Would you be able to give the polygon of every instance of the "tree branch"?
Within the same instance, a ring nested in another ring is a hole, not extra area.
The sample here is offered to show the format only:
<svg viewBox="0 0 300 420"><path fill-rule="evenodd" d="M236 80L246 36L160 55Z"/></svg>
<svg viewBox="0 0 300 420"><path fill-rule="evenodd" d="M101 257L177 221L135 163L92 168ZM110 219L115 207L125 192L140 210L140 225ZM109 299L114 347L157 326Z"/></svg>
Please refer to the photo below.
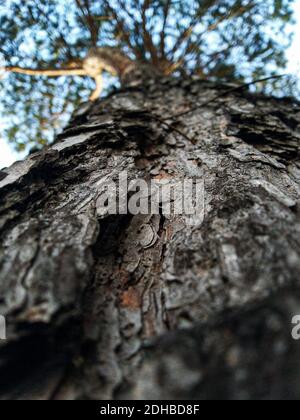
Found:
<svg viewBox="0 0 300 420"><path fill-rule="evenodd" d="M94 47L97 45L98 31L92 16L91 17L90 9L88 1L84 0L84 6L82 5L80 0L75 0L77 6L81 12L91 36L91 40ZM85 11L86 8L86 13Z"/></svg>
<svg viewBox="0 0 300 420"><path fill-rule="evenodd" d="M90 100L93 101L97 100L100 96L103 88L103 80L102 75L100 75L94 78L96 85L96 87L94 91L90 97Z"/></svg>
<svg viewBox="0 0 300 420"><path fill-rule="evenodd" d="M156 66L159 62L157 53L157 49L153 42L152 36L150 32L147 28L147 20L146 13L150 6L151 0L144 0L143 4L141 7L141 11L142 27L144 44L150 53L154 66L155 64Z"/></svg>
<svg viewBox="0 0 300 420"><path fill-rule="evenodd" d="M98 45L97 44L98 36L98 31L97 24L96 24L92 15L90 7L89 0L84 0L84 2L87 12L87 21L89 25L92 41L94 46Z"/></svg>
<svg viewBox="0 0 300 420"><path fill-rule="evenodd" d="M24 68L16 66L6 66L2 68L7 72L15 73L33 76L45 76L49 77L72 76L87 76L86 71L82 68L66 68L56 69L52 68L46 69L42 69Z"/></svg>
<svg viewBox="0 0 300 420"><path fill-rule="evenodd" d="M165 41L166 36L165 31L169 15L171 3L172 3L172 0L167 0L167 1L165 4L163 12L164 13L164 17L162 29L160 35L160 48L161 56L162 58L166 58L165 51Z"/></svg>

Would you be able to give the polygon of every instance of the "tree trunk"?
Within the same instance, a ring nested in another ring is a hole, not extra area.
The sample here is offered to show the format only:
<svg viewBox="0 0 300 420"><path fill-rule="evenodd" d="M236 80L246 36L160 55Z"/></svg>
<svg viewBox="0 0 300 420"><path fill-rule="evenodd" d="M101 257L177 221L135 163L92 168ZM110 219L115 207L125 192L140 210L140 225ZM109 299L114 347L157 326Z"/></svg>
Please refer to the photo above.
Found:
<svg viewBox="0 0 300 420"><path fill-rule="evenodd" d="M291 338L292 317L300 314L300 222L299 218L300 180L299 139L300 105L288 99L274 99L247 93L194 78L184 79L160 78L139 86L116 91L104 100L82 106L64 132L51 147L0 172L0 314L7 318L7 341L0 341L0 398L5 399L281 399L300 397L300 344ZM199 178L205 183L204 219L201 224L184 215L121 215L101 216L97 210L99 180L116 178L126 169L130 179ZM164 117L178 115L173 121L163 122Z"/></svg>

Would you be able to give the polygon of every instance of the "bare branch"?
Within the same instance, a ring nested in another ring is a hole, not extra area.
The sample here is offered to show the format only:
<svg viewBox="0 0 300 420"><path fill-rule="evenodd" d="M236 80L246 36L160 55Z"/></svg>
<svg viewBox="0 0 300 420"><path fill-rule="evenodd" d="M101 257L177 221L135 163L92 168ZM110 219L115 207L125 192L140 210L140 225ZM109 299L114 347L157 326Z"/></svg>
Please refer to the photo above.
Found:
<svg viewBox="0 0 300 420"><path fill-rule="evenodd" d="M142 26L144 43L146 47L149 51L151 55L152 61L153 59L153 64L157 65L159 61L157 53L157 49L153 42L153 40L150 32L148 31L147 26L147 20L146 13L150 6L151 2L151 0L144 0L141 12L142 22Z"/></svg>
<svg viewBox="0 0 300 420"><path fill-rule="evenodd" d="M90 30L93 46L95 46L97 45L98 35L98 29L93 17L91 13L90 7L89 0L84 0L85 8L86 6L87 15L87 19Z"/></svg>
<svg viewBox="0 0 300 420"><path fill-rule="evenodd" d="M169 15L170 7L172 3L172 0L167 0L166 5L165 3L163 14L164 12L164 17L162 29L160 35L160 48L161 56L162 58L166 58L165 55L165 40L166 36L165 31Z"/></svg>
<svg viewBox="0 0 300 420"><path fill-rule="evenodd" d="M94 91L90 97L90 100L93 101L97 100L100 96L103 88L103 80L102 75L100 75L96 77L95 78L96 87Z"/></svg>
<svg viewBox="0 0 300 420"><path fill-rule="evenodd" d="M62 68L58 69L52 68L46 69L42 69L24 68L16 66L6 66L2 68L7 72L22 74L24 75L37 76L57 77L64 76L87 76L86 71L82 68Z"/></svg>
<svg viewBox="0 0 300 420"><path fill-rule="evenodd" d="M96 26L93 18L91 14L89 5L88 0L84 0L84 6L82 5L80 0L75 0L76 4L78 8L81 12L84 20L86 22L82 22L88 27L91 37L92 44L95 48L97 44L98 34L98 30Z"/></svg>

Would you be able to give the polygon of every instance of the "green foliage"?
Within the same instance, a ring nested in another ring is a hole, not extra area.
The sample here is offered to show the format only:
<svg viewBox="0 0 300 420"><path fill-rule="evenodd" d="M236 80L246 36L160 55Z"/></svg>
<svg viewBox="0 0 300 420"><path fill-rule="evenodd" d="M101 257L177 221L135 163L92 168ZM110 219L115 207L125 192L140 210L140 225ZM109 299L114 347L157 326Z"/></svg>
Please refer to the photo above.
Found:
<svg viewBox="0 0 300 420"><path fill-rule="evenodd" d="M213 80L238 81L242 82L264 77L282 70L286 66L285 52L291 40L286 27L292 20L292 10L293 0L119 0L25 0L0 0L0 54L8 66L13 66L37 68L59 67L85 56L91 46L119 46L134 59L150 61L166 73L196 73ZM0 109L5 135L20 150L32 145L43 145L51 141L55 132L59 131L68 119L73 109L81 102L87 100L93 86L93 81L83 77L62 77L55 79L22 75L11 73L0 80ZM286 94L293 88L292 81L279 80L258 86L269 93Z"/></svg>

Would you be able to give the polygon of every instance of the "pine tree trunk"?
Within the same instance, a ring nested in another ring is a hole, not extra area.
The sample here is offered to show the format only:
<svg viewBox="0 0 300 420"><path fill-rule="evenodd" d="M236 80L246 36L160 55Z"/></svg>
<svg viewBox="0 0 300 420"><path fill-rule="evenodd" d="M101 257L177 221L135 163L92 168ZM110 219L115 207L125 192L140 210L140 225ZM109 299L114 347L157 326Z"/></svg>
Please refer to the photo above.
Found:
<svg viewBox="0 0 300 420"><path fill-rule="evenodd" d="M289 99L279 100L237 91L221 95L231 88L195 79L163 79L150 81L143 86L116 91L104 100L81 107L67 128L51 147L0 173L0 313L7 319L7 341L0 341L0 398L8 399L279 399L300 397L300 344L291 337L292 317L300 314L300 184L299 137L300 105ZM125 169L131 179L197 178L205 180L204 221L193 225L187 216L141 215L100 216L97 211L98 185L103 178L114 179ZM188 113L164 124L161 119L190 109Z"/></svg>

